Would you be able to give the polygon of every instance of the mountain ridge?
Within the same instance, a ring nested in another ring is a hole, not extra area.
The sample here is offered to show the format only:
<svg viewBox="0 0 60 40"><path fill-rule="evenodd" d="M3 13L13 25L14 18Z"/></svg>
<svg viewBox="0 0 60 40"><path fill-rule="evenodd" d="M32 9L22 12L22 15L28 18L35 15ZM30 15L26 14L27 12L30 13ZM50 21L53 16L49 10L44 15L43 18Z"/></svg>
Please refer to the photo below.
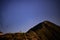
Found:
<svg viewBox="0 0 60 40"><path fill-rule="evenodd" d="M57 40L57 39L60 40L60 27L56 25L53 23L48 21L45 21L33 27L33 28L31 28L30 30L29 29L27 33L30 33L31 31L35 32L36 34L39 35L40 38L41 38L41 40L43 40L43 38L45 38L44 40L49 40L50 38L51 40ZM42 37L42 35L44 36ZM51 36L49 37L49 36ZM58 33L57 32L58 32ZM50 35L49 35L50 34ZM52 39L51 38L52 38Z"/></svg>
<svg viewBox="0 0 60 40"><path fill-rule="evenodd" d="M40 23L29 29L28 31L33 28L40 25L40 27L45 24L49 26L48 24L56 26L58 26L59 29L60 27L60 26L57 25L49 21L44 21Z"/></svg>
<svg viewBox="0 0 60 40"><path fill-rule="evenodd" d="M8 34L10 33L0 36L0 38L2 40L60 40L60 26L57 25L49 21L44 21L40 23L30 29L25 33L20 33Z"/></svg>

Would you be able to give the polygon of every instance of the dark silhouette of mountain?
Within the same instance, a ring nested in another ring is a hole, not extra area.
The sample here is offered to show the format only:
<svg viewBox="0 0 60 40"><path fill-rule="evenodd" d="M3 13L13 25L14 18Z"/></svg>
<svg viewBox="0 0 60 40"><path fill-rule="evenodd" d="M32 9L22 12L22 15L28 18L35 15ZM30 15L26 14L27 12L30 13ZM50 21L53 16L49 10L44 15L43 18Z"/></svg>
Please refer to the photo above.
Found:
<svg viewBox="0 0 60 40"><path fill-rule="evenodd" d="M57 25L53 23L48 21L43 21L45 22L40 23L29 30L27 33L30 33L34 32L39 38L39 40L60 40L60 26L57 26Z"/></svg>
<svg viewBox="0 0 60 40"><path fill-rule="evenodd" d="M45 22L42 22L38 24L29 30L25 33L12 33L14 34L9 33L5 34L1 36L0 35L0 40L60 40L60 26L57 25L53 23L48 21L43 21Z"/></svg>

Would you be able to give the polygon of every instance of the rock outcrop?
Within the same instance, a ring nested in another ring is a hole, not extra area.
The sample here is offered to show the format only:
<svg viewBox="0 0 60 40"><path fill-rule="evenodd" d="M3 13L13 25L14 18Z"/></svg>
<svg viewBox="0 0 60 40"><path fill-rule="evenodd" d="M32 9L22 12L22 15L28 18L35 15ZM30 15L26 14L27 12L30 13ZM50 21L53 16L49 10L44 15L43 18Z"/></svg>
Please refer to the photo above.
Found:
<svg viewBox="0 0 60 40"><path fill-rule="evenodd" d="M60 40L60 26L58 26L55 24L48 21L43 21L45 22L40 23L29 30L27 33L32 34L33 34L33 32L36 34L39 40Z"/></svg>

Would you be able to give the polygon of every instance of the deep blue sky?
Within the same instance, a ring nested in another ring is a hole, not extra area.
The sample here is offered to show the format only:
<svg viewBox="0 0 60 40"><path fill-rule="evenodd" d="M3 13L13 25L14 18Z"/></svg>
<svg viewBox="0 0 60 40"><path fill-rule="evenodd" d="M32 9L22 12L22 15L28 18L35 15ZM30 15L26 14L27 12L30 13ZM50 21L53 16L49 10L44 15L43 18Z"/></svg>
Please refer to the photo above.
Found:
<svg viewBox="0 0 60 40"><path fill-rule="evenodd" d="M5 33L12 32L21 32L19 31L26 32L27 31L34 26L39 23L45 20L48 20L58 25L60 25L60 1L58 0L16 0L18 1L14 0L8 0L10 1L6 0L2 0L0 4L1 4L0 7L1 11L0 9L1 13L0 11L0 21L1 19L0 23L2 23L2 26L0 26L1 31Z"/></svg>

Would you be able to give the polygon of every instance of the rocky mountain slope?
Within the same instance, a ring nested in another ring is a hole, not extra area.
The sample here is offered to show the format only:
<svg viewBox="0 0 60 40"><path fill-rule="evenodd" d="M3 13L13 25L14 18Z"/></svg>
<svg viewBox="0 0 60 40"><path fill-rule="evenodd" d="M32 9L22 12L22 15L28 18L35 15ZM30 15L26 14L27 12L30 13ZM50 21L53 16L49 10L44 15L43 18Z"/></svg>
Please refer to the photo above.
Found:
<svg viewBox="0 0 60 40"><path fill-rule="evenodd" d="M33 34L33 32L36 34L39 40L60 40L60 27L48 21L43 21L45 22L40 23L29 30L27 33L32 34Z"/></svg>
<svg viewBox="0 0 60 40"><path fill-rule="evenodd" d="M53 23L48 21L44 21L44 22L38 24L29 30L25 33L9 33L2 35L0 35L0 40L60 40L60 26L57 25Z"/></svg>

